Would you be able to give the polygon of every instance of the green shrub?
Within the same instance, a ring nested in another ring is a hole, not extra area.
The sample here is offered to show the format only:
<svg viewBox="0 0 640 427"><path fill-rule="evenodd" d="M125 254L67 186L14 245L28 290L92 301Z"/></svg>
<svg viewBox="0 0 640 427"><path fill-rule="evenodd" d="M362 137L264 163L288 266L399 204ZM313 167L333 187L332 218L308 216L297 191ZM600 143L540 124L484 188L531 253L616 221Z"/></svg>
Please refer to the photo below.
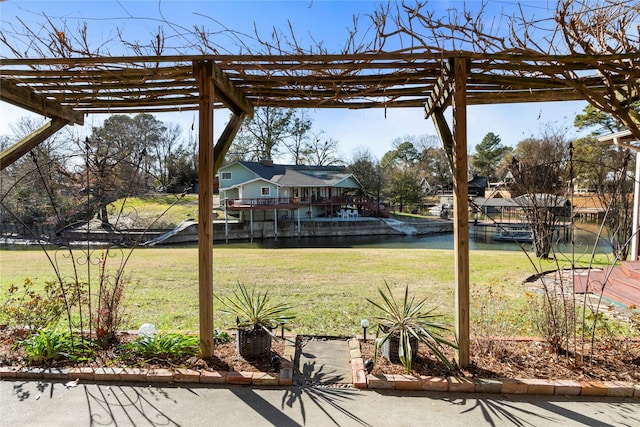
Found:
<svg viewBox="0 0 640 427"><path fill-rule="evenodd" d="M46 282L42 292L36 292L34 284L30 278L25 278L22 287L11 285L7 291L7 297L4 303L0 321L10 326L14 327L25 328L31 331L36 331L57 323L66 310L63 288L56 282Z"/></svg>
<svg viewBox="0 0 640 427"><path fill-rule="evenodd" d="M148 335L138 336L134 341L127 343L122 346L125 351L131 356L140 356L149 359L170 359L181 358L187 356L193 356L199 354L199 337L195 336L173 333L167 333L161 332L154 335Z"/></svg>
<svg viewBox="0 0 640 427"><path fill-rule="evenodd" d="M61 359L66 359L77 360L89 358L93 355L92 343L80 337L73 336L67 331L59 330L50 328L46 328L37 331L34 335L16 344L23 348L26 357L29 363L43 363Z"/></svg>
<svg viewBox="0 0 640 427"><path fill-rule="evenodd" d="M233 341L233 337L229 334L227 332L216 329L215 331L214 329L214 344L221 344L228 343L232 341Z"/></svg>

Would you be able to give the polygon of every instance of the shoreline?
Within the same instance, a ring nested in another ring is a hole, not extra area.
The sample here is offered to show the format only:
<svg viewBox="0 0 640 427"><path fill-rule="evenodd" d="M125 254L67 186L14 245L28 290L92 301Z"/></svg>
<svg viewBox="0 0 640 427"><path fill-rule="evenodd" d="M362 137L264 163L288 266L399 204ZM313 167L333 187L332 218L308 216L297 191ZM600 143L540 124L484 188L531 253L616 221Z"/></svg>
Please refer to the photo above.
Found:
<svg viewBox="0 0 640 427"><path fill-rule="evenodd" d="M214 242L257 240L266 240L284 238L337 237L387 235L427 235L453 233L453 222L449 220L431 219L412 221L402 221L395 219L363 218L345 219L318 218L296 221L289 220L277 221L261 221L247 222L214 220ZM111 244L123 246L132 246L138 244L142 246L153 246L198 243L198 222L187 219L172 229L150 230L117 230L113 231L95 230L78 229L65 232L54 239L26 237L13 234L0 237L0 248L11 245L20 246L59 245L78 246L82 245L101 246Z"/></svg>

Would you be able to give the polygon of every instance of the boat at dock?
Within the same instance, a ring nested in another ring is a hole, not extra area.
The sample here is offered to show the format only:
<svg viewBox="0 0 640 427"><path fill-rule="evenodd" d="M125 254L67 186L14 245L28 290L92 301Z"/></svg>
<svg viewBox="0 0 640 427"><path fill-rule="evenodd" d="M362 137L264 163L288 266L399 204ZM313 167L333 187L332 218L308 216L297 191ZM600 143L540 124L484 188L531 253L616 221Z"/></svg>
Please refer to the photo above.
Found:
<svg viewBox="0 0 640 427"><path fill-rule="evenodd" d="M533 239L532 230L527 227L508 227L500 229L497 233L491 235L491 239L494 241L505 242L532 243Z"/></svg>

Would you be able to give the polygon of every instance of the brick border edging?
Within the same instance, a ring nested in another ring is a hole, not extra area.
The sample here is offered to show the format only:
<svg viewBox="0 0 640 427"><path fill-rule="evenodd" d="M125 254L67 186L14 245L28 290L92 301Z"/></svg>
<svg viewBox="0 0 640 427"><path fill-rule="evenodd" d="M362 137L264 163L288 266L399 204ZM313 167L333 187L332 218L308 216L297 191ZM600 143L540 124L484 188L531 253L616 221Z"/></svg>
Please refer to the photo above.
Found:
<svg viewBox="0 0 640 427"><path fill-rule="evenodd" d="M47 368L0 366L0 380L9 379L39 379L66 381L81 380L99 382L125 382L155 384L181 383L200 384L275 386L291 386L293 382L293 362L296 350L294 341L286 340L284 352L281 358L281 365L279 373L255 372L238 372L199 370L180 368L174 370L162 368L158 369L107 367L93 368L89 367L71 368Z"/></svg>
<svg viewBox="0 0 640 427"><path fill-rule="evenodd" d="M366 373L360 347L360 341L356 338L351 338L349 342L349 348L353 382L353 386L359 389L373 389L416 390L443 392L485 393L510 394L583 396L632 397L640 398L640 384L626 381L590 381L500 378L492 378L488 379L476 378L421 376L379 374L375 375Z"/></svg>

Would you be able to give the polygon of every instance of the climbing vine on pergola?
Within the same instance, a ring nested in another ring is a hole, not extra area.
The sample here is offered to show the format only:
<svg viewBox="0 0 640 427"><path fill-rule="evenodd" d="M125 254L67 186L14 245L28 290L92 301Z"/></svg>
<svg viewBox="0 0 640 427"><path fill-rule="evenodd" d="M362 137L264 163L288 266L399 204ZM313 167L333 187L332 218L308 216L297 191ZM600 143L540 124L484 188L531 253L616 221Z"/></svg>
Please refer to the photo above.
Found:
<svg viewBox="0 0 640 427"><path fill-rule="evenodd" d="M640 99L640 48L637 34L624 30L640 18L639 7L624 1L588 7L577 1L560 2L548 33L538 41L532 38L534 26L523 17L511 17L506 38L486 31L481 15L471 17L463 12L443 20L424 11L426 3L401 4L394 9L382 7L371 15L370 25L376 35L370 42L356 44L357 24L349 33L343 51L331 54L320 47L301 49L292 30L288 35L277 31L269 41L255 36L256 52L252 52L240 35L234 35L241 54L220 54L221 48L202 30L194 29L184 47L167 53L162 29L147 45L120 40L126 56L115 56L103 47L92 50L86 24L71 32L64 21L58 25L49 19L43 25L47 35L42 37L25 27L2 32L0 41L7 49L0 61L0 99L51 119L41 128L0 154L0 170L5 168L66 125L83 124L85 115L100 113L144 113L199 110L199 278L201 347L204 357L213 355L213 269L212 246L213 178L243 120L252 115L255 106L358 109L365 108L419 108L432 118L451 161L454 178L454 221L456 301L456 332L459 345L458 364L463 367L469 364L469 286L466 105L577 100L586 100L620 120L640 140L640 121L631 105ZM213 141L213 110L219 108L227 108L233 113L217 143ZM450 129L443 112L452 105L454 125Z"/></svg>

